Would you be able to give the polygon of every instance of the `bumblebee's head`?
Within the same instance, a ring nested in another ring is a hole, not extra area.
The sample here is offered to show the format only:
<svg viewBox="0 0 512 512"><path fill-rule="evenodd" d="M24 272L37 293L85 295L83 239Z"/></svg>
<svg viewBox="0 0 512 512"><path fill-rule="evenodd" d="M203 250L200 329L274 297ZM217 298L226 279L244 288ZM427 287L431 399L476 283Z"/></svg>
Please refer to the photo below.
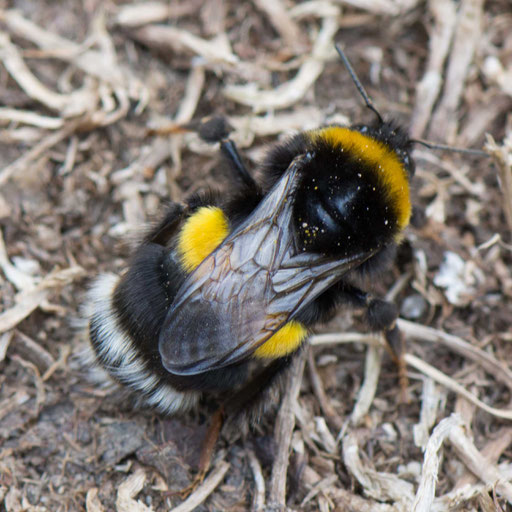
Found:
<svg viewBox="0 0 512 512"><path fill-rule="evenodd" d="M355 125L351 128L360 132L360 133L383 143L386 147L395 152L404 167L410 180L415 174L415 162L411 156L411 152L414 141L410 139L405 130L400 126L392 122L384 122L380 120L372 125Z"/></svg>
<svg viewBox="0 0 512 512"><path fill-rule="evenodd" d="M375 253L401 239L403 231L408 224L411 212L409 192L409 178L413 171L413 164L409 154L408 138L398 129L384 123L376 127L361 127L347 128L339 126L329 126L302 134L311 157L303 167L301 179L295 195L293 215L294 229L297 234L297 246L299 251L321 253L330 256L348 256L362 252Z"/></svg>

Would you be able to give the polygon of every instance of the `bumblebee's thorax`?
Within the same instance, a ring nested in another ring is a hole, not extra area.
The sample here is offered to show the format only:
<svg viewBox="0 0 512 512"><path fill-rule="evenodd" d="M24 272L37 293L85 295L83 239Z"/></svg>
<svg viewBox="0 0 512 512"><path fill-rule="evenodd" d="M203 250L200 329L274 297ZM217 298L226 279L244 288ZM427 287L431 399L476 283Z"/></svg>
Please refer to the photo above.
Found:
<svg viewBox="0 0 512 512"><path fill-rule="evenodd" d="M396 148L390 145L387 129L383 133L367 135L362 128L358 129L331 126L306 133L312 158L304 168L302 178L295 198L294 221L299 240L299 250L333 254L347 255L362 251L373 251L396 241L409 221L411 209L407 167ZM403 146L403 154L407 155L407 148Z"/></svg>

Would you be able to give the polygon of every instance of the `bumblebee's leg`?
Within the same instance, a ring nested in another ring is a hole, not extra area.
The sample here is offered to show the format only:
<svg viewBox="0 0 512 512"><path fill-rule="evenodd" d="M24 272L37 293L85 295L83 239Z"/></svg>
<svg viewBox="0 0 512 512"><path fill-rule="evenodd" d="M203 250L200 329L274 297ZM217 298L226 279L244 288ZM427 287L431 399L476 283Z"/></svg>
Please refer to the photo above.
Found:
<svg viewBox="0 0 512 512"><path fill-rule="evenodd" d="M396 355L402 353L399 346L400 332L396 325L396 321L398 317L398 308L393 302L387 301L376 297L353 286L344 287L344 295L343 300L351 302L354 306L365 308L365 320L367 324L372 331L382 331L394 354Z"/></svg>
<svg viewBox="0 0 512 512"><path fill-rule="evenodd" d="M204 120L194 121L182 126L182 129L196 132L203 141L210 143L219 143L221 152L231 168L236 174L237 179L240 180L244 187L251 190L259 190L258 186L246 167L233 140L229 138L229 134L233 131L233 128L225 118L221 116L215 116Z"/></svg>
<svg viewBox="0 0 512 512"><path fill-rule="evenodd" d="M194 491L198 485L202 483L210 467L215 447L219 437L224 421L224 407L221 405L214 413L211 418L210 424L204 437L202 443L198 468L198 471L190 484L186 487L177 492L173 492L172 495L179 494L184 499Z"/></svg>
<svg viewBox="0 0 512 512"><path fill-rule="evenodd" d="M229 164L231 169L236 173L236 176L246 188L254 190L259 189L256 183L246 167L233 140L229 138L229 134L233 129L225 118L220 116L216 116L199 123L196 130L201 139L210 143L220 143L220 147L221 153Z"/></svg>
<svg viewBox="0 0 512 512"><path fill-rule="evenodd" d="M325 322L331 319L335 312L338 305L347 304L353 307L365 309L365 321L372 331L382 331L388 343L392 357L400 368L404 364L400 362L403 351L403 341L401 333L396 325L396 320L398 316L398 309L394 303L376 298L370 294L342 281L335 286L321 295L296 318L306 325L312 325L318 322Z"/></svg>
<svg viewBox="0 0 512 512"><path fill-rule="evenodd" d="M398 308L394 303L373 297L372 295L353 286L343 288L343 300L350 302L355 306L366 308L365 315L365 320L371 330L383 332L386 341L390 355L397 367L402 396L401 401L405 401L407 382L406 369L403 357L405 350L405 341L402 333L396 325L396 321L398 317Z"/></svg>
<svg viewBox="0 0 512 512"><path fill-rule="evenodd" d="M406 390L408 383L408 379L406 373L406 366L403 356L405 352L405 340L403 334L395 323L398 316L398 310L395 304L390 302L379 299L371 298L367 307L366 315L367 323L372 329L382 331L386 340L390 355L397 367L401 391L401 395L400 402L406 402Z"/></svg>
<svg viewBox="0 0 512 512"><path fill-rule="evenodd" d="M220 142L220 148L222 154L230 164L231 168L236 172L238 177L246 188L256 190L260 190L254 179L250 174L243 161L233 140L229 139L225 139Z"/></svg>
<svg viewBox="0 0 512 512"><path fill-rule="evenodd" d="M225 416L231 417L253 408L262 402L267 402L265 395L273 386L281 374L289 367L294 355L287 357L276 359L252 378L240 389L229 396L225 400L216 411L212 417L209 426L202 443L198 471L191 484L178 493L186 498L203 480L209 470L215 446L219 437L224 421Z"/></svg>
<svg viewBox="0 0 512 512"><path fill-rule="evenodd" d="M398 314L397 306L391 302L376 298L372 295L354 286L341 281L336 285L322 294L298 315L296 319L308 326L321 322L329 321L335 314L337 306L345 304L355 308L363 308L367 311L365 317L366 322L372 331L386 331L394 327Z"/></svg>
<svg viewBox="0 0 512 512"><path fill-rule="evenodd" d="M289 368L294 356L299 352L295 352L294 354L274 360L261 371L254 376L239 390L226 399L223 406L226 411L230 416L242 413L247 410L253 410L259 406L264 406L268 401L264 395L276 384L278 378Z"/></svg>

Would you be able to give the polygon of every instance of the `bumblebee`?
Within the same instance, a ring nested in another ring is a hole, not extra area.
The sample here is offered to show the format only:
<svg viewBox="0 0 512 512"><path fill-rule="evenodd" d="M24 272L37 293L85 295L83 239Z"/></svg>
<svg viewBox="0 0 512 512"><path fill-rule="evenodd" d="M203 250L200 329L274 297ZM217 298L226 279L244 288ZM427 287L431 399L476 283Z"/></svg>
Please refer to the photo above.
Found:
<svg viewBox="0 0 512 512"><path fill-rule="evenodd" d="M378 115L374 124L347 127L331 125L300 133L272 148L258 169L261 179L255 180L246 168L230 136L226 122L218 118L186 128L195 129L204 140L218 143L233 172L236 190L227 195L206 194L193 196L181 204L171 204L160 222L151 230L135 251L123 276L101 275L90 290L89 336L98 363L117 381L163 413L172 413L192 407L203 393L228 394L244 388L255 367L259 380L258 388L267 386L281 373L306 340L311 327L332 317L338 305L365 306L370 328L395 333L396 307L373 297L356 287L362 276L379 276L390 262L411 216L409 184L415 168L410 153L412 142L402 128L381 119L359 82L355 81L368 106ZM357 79L344 55L340 52L353 78Z"/></svg>

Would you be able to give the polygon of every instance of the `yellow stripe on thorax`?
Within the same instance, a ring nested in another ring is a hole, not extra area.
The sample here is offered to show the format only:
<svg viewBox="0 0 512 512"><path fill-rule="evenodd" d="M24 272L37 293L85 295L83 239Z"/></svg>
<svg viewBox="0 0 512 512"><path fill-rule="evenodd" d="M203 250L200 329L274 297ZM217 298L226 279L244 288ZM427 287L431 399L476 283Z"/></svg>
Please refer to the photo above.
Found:
<svg viewBox="0 0 512 512"><path fill-rule="evenodd" d="M333 126L310 131L311 141L322 140L335 147L342 147L344 152L365 163L375 171L379 182L387 192L396 213L399 231L403 229L408 225L411 213L411 207L407 174L403 164L395 152L383 143L352 129L342 127Z"/></svg>
<svg viewBox="0 0 512 512"><path fill-rule="evenodd" d="M279 330L254 352L254 356L261 359L274 359L285 356L294 352L301 344L307 336L307 330L301 323L292 320L279 329Z"/></svg>
<svg viewBox="0 0 512 512"><path fill-rule="evenodd" d="M184 267L187 271L191 272L212 252L213 252L229 233L229 227L228 220L224 213L220 208L211 206L201 207L186 220L179 235L177 247Z"/></svg>

